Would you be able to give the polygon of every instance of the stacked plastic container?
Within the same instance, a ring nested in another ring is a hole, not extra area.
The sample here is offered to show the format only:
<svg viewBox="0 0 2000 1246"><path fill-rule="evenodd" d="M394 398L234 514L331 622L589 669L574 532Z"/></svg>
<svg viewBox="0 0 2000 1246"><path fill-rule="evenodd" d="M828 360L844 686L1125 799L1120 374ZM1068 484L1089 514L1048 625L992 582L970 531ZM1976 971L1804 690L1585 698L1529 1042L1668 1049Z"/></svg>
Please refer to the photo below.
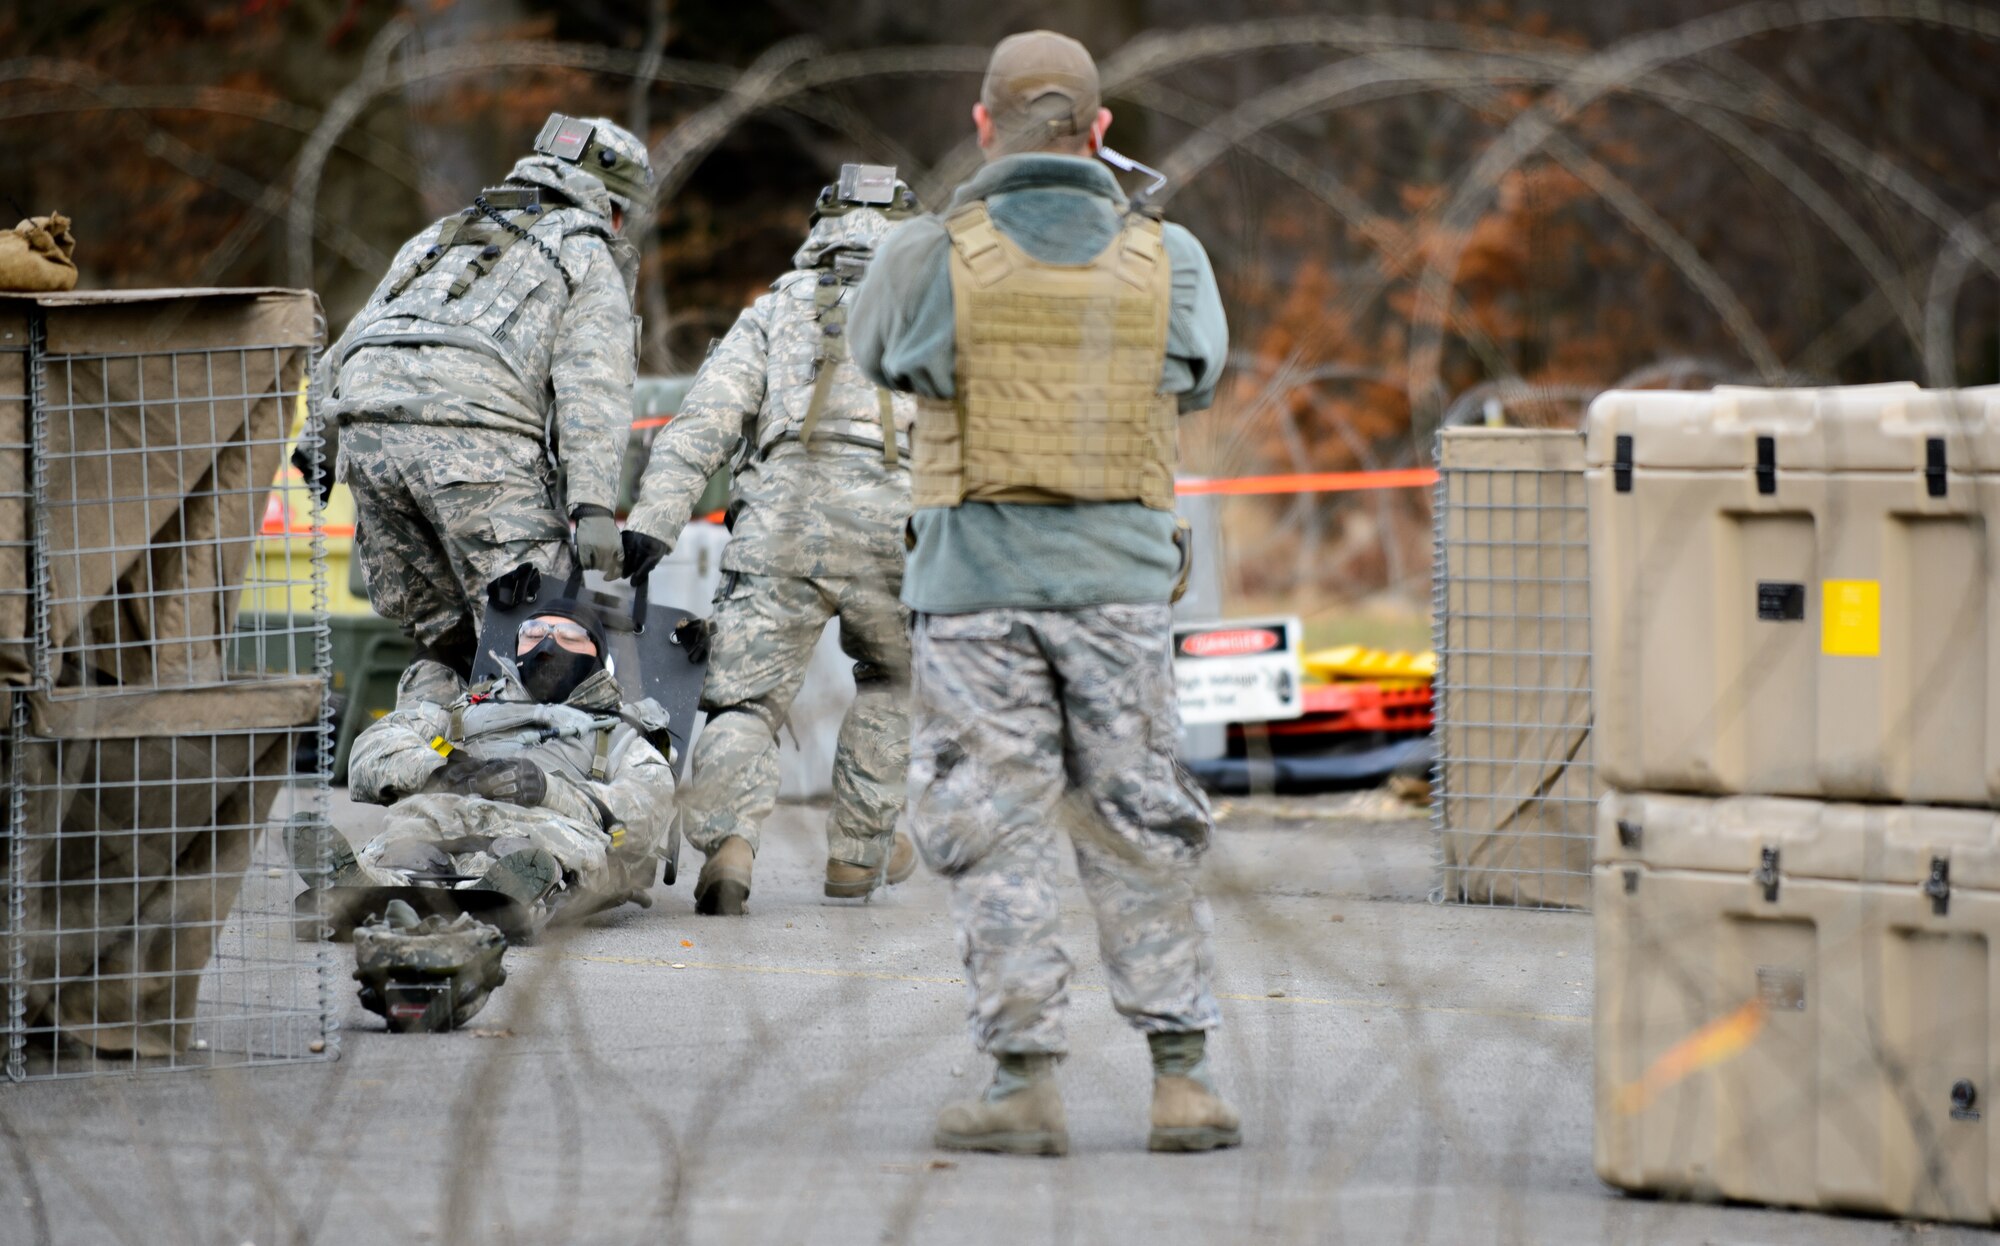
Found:
<svg viewBox="0 0 2000 1246"><path fill-rule="evenodd" d="M1992 1011L2000 992L1992 943L2000 928L2000 589L1993 546L2000 515L2000 390L1936 391L1888 385L1831 389L1608 393L1592 404L1587 442L1596 763L1610 791L1599 808L1593 887L1596 931L1596 1168L1608 1183L1643 1192L1984 1222L2000 1218L2000 1150L1990 1137L2000 1069Z"/></svg>

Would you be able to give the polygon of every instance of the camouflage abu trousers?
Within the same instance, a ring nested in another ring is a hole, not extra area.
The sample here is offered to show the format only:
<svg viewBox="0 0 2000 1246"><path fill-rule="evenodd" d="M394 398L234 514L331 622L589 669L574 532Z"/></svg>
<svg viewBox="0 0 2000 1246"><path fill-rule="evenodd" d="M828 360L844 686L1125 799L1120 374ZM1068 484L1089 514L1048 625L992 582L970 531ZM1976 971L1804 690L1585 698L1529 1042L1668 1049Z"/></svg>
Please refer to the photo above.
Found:
<svg viewBox="0 0 2000 1246"><path fill-rule="evenodd" d="M487 583L524 562L533 562L547 574L562 575L569 569L568 525L556 508L542 446L533 438L470 428L348 422L341 428L340 469L356 503L358 545L372 607L422 644L434 644L460 626L472 629L464 641L469 648L482 618Z"/></svg>
<svg viewBox="0 0 2000 1246"><path fill-rule="evenodd" d="M1083 888L1094 910L1113 1004L1142 1033L1208 1030L1220 1020L1212 989L1211 914L1192 877L1213 827L1207 801L1174 759L1177 718L1170 661L1170 607L1161 603L1052 610L1003 609L919 617L914 632L914 717L909 780L913 833L926 862L948 880L959 945L968 973L971 1030L982 1051L1063 1052L1070 960L1058 941L1059 804L1074 790L1091 816L1071 820L1070 836Z"/></svg>
<svg viewBox="0 0 2000 1246"><path fill-rule="evenodd" d="M707 854L729 836L740 836L756 848L762 823L773 811L779 786L778 733L802 684L814 647L828 620L839 617L842 652L855 660L856 697L839 730L833 773L833 806L827 825L829 858L874 869L884 861L904 802L909 743L907 708L910 648L897 580L886 577L813 577L769 576L727 571L711 617L710 656L701 705L710 717L693 745L688 782L677 804L687 842Z"/></svg>
<svg viewBox="0 0 2000 1246"><path fill-rule="evenodd" d="M452 856L456 872L476 879L486 874L500 855L527 845L547 849L563 869L565 889L555 903L568 907L580 900L609 899L651 884L655 858L640 852L614 852L605 833L594 827L581 827L551 810L450 793L426 793L406 797L389 807L383 829L357 853L357 865L371 886L404 886L411 881L402 871L381 866L382 854L399 844L432 844Z"/></svg>

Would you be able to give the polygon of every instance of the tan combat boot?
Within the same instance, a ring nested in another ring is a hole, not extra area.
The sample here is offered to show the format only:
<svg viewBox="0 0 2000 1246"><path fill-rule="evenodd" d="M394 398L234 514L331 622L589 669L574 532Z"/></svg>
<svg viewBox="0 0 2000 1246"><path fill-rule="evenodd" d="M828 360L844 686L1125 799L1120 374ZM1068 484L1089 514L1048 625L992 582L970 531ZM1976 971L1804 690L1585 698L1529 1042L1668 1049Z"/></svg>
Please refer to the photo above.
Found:
<svg viewBox="0 0 2000 1246"><path fill-rule="evenodd" d="M742 915L750 892L754 853L748 841L738 836L729 836L708 855L695 885L696 912L703 915Z"/></svg>
<svg viewBox="0 0 2000 1246"><path fill-rule="evenodd" d="M999 1055L993 1082L980 1098L948 1104L940 1114L934 1141L939 1148L1011 1154L1060 1156L1067 1154L1068 1142L1065 1113L1053 1074L1055 1055L1028 1053Z"/></svg>
<svg viewBox="0 0 2000 1246"><path fill-rule="evenodd" d="M913 843L907 835L899 832L894 835L893 846L885 867L870 868L831 859L827 861L824 894L830 898L864 898L880 885L894 885L908 879L914 871L918 859Z"/></svg>
<svg viewBox="0 0 2000 1246"><path fill-rule="evenodd" d="M1197 1152L1241 1145L1240 1117L1210 1086L1205 1068L1205 1033L1194 1032L1149 1035L1155 1072L1148 1150L1158 1152Z"/></svg>

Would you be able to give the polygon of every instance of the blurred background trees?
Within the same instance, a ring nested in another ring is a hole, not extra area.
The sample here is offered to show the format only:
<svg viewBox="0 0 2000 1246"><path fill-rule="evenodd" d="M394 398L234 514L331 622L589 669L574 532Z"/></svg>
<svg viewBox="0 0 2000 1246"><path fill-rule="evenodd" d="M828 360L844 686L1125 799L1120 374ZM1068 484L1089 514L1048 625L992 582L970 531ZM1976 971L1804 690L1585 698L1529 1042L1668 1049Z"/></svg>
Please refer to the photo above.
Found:
<svg viewBox="0 0 2000 1246"><path fill-rule="evenodd" d="M1220 402L1183 440L1191 471L1218 475L1422 464L1441 420L1574 424L1590 394L1609 386L1895 380L1978 385L1999 380L2000 18L1991 5L1845 0L1743 5L1692 0L1411 0L988 0L743 0L409 0L78 0L0 12L0 210L72 214L85 286L312 284L336 331L366 295L402 238L501 176L550 110L610 116L643 132L671 165L657 219L643 228L647 372L688 371L740 308L789 263L814 193L849 158L897 162L934 206L976 165L967 113L992 41L1043 24L1080 36L1100 57L1117 147L1174 175L1168 210L1209 245L1230 309L1238 356ZM1306 608L1380 592L1420 602L1427 561L1428 498L1408 493L1232 502L1237 587Z"/></svg>

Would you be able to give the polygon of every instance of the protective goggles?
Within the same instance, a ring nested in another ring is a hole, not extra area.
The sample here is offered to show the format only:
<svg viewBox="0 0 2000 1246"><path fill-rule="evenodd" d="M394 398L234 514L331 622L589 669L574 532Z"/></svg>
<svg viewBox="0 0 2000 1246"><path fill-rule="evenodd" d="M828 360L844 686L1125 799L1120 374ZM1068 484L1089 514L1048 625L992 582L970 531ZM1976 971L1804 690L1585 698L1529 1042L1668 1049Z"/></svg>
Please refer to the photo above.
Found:
<svg viewBox="0 0 2000 1246"><path fill-rule="evenodd" d="M552 636L560 647L576 652L596 653L596 641L588 630L579 624L567 621L540 619L528 619L520 625L517 633L520 648L531 647Z"/></svg>

